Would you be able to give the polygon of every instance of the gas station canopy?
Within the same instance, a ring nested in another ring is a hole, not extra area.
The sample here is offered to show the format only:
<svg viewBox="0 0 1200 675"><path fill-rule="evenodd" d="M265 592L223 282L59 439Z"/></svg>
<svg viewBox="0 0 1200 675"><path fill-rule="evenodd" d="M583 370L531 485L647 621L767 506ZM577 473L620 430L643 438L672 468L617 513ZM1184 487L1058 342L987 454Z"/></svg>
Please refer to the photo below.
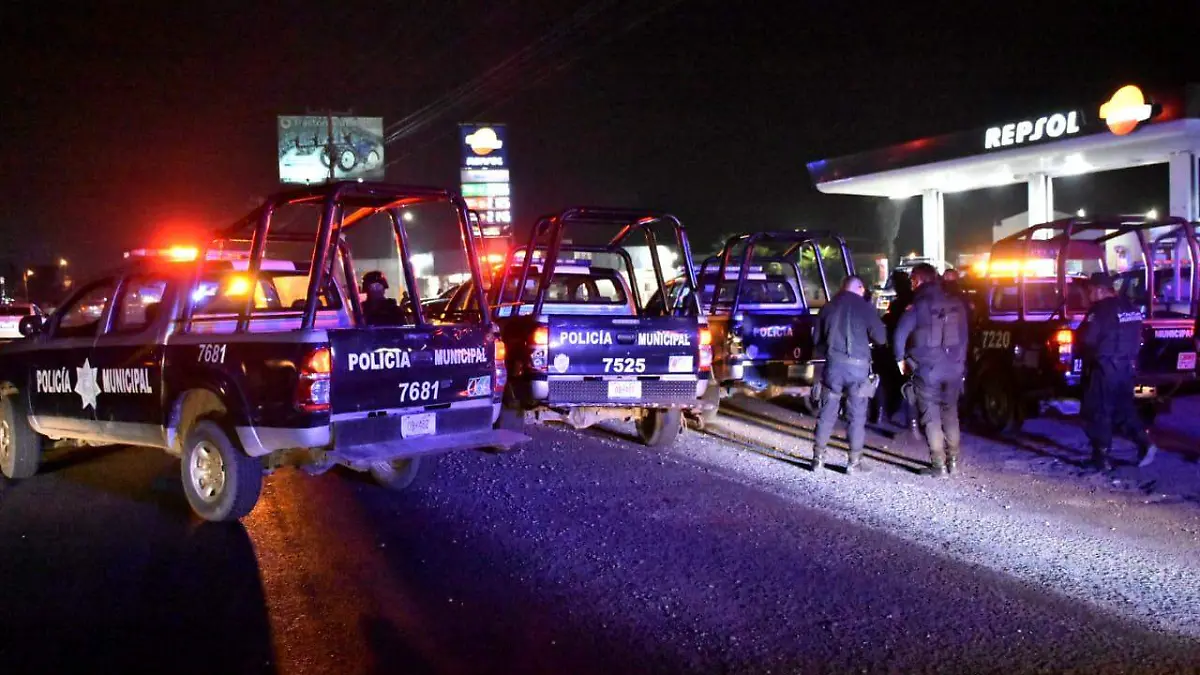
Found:
<svg viewBox="0 0 1200 675"><path fill-rule="evenodd" d="M1003 120L992 126L954 134L918 139L895 146L808 163L809 174L821 193L898 198L922 195L925 256L945 260L943 194L1022 183L1028 183L1030 224L1053 220L1053 178L1155 164L1168 164L1170 177L1170 215L1197 221L1198 156L1200 152L1200 87L1195 85L1147 92L1135 85L1125 85L1105 100L1087 105L1044 111L1024 119Z"/></svg>

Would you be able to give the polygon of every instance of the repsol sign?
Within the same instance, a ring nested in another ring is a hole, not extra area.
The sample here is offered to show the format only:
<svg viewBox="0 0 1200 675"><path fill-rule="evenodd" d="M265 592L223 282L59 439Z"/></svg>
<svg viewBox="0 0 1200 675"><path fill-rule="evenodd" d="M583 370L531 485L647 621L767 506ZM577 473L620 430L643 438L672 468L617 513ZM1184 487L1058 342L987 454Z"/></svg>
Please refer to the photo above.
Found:
<svg viewBox="0 0 1200 675"><path fill-rule="evenodd" d="M1021 145L1038 141L1073 136L1081 131L1081 120L1079 111L1055 113L1034 119L1023 120L989 128L985 131L985 150Z"/></svg>

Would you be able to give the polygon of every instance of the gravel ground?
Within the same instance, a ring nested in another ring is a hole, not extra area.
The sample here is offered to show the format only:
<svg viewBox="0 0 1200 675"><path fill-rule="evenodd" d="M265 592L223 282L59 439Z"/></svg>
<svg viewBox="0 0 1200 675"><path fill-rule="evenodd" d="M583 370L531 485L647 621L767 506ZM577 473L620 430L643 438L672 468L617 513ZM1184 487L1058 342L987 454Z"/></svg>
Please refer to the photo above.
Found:
<svg viewBox="0 0 1200 675"><path fill-rule="evenodd" d="M1084 476L1022 474L1009 455L977 452L965 478L937 483L873 460L879 470L861 477L809 473L805 461L778 457L690 431L668 452L631 443L629 427L581 431L535 428L528 448L502 456L462 452L444 457L429 484L397 495L339 471L313 478L285 470L270 476L262 501L242 526L200 526L187 514L176 463L155 450L120 448L72 450L54 458L30 481L0 484L0 674L13 673L641 673L1198 673L1200 642L1195 636L1195 506L1189 502L1146 504L1143 493L1087 483ZM897 465L915 467L898 445L887 448ZM802 453L804 443L765 436ZM728 432L760 433L731 420Z"/></svg>
<svg viewBox="0 0 1200 675"><path fill-rule="evenodd" d="M873 472L849 477L829 470L818 475L798 470L785 453L797 454L806 467L812 444L753 424L723 415L714 432L754 440L785 452L765 453L747 448L731 454L724 442L688 442L678 451L692 461L719 468L729 476L762 487L799 504L815 506L856 522L870 524L946 555L1001 572L1163 630L1200 637L1200 468L1186 457L1166 452L1147 470L1124 465L1108 475L1081 468L1088 455L1081 430L1056 420L1037 420L1012 444L968 435L964 441L966 469L958 479L936 480L920 477L911 471L927 458L923 446L905 434L871 434ZM812 419L770 404L738 397L736 408L811 429Z"/></svg>

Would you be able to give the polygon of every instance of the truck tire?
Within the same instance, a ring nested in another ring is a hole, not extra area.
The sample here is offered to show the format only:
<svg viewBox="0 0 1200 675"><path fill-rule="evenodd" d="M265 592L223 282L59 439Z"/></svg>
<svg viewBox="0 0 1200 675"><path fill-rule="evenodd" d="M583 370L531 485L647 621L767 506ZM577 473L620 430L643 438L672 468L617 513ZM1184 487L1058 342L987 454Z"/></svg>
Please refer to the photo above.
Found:
<svg viewBox="0 0 1200 675"><path fill-rule="evenodd" d="M237 520L249 514L257 503L262 488L263 468L260 461L247 455L236 440L214 419L201 419L193 425L185 438L181 461L181 474L185 496L194 512L207 521L219 522Z"/></svg>
<svg viewBox="0 0 1200 675"><path fill-rule="evenodd" d="M649 447L669 447L674 443L681 430L682 417L680 409L655 409L646 411L644 415L637 423L637 429L639 438L643 444Z"/></svg>
<svg viewBox="0 0 1200 675"><path fill-rule="evenodd" d="M425 482L433 472L437 460L435 456L421 456L372 464L369 470L372 477L379 485L392 491L404 491Z"/></svg>
<svg viewBox="0 0 1200 675"><path fill-rule="evenodd" d="M27 417L24 413L20 394L0 396L0 473L11 479L23 479L31 477L36 474L40 462L43 438L30 427Z"/></svg>
<svg viewBox="0 0 1200 675"><path fill-rule="evenodd" d="M993 375L984 377L979 394L978 408L981 422L985 431L996 434L1004 434L1017 433L1022 425L1023 417L1017 392L1013 389L1008 379Z"/></svg>

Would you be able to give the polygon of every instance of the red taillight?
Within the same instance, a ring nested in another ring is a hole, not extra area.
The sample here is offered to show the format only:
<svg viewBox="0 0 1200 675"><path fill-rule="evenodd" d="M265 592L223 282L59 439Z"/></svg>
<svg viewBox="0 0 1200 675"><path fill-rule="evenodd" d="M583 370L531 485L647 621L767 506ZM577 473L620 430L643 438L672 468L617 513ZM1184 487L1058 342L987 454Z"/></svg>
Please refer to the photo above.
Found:
<svg viewBox="0 0 1200 675"><path fill-rule="evenodd" d="M1069 372L1073 369L1074 362L1073 355L1073 331L1068 329L1060 329L1054 333L1050 343L1052 350L1057 350L1057 367L1060 371Z"/></svg>
<svg viewBox="0 0 1200 675"><path fill-rule="evenodd" d="M529 366L536 371L544 371L547 369L548 359L549 330L547 326L537 326L531 337L531 343L529 349Z"/></svg>
<svg viewBox="0 0 1200 675"><path fill-rule="evenodd" d="M713 360L713 351L712 344L713 340L711 330L706 327L701 327L699 331L699 370L704 371L711 369Z"/></svg>
<svg viewBox="0 0 1200 675"><path fill-rule="evenodd" d="M1073 331L1065 329L1056 332L1054 338L1054 342L1059 345L1071 345L1073 342Z"/></svg>
<svg viewBox="0 0 1200 675"><path fill-rule="evenodd" d="M305 412L327 412L330 408L330 375L332 368L332 356L329 347L321 347L313 351L303 360L299 373L296 398L297 406Z"/></svg>
<svg viewBox="0 0 1200 675"><path fill-rule="evenodd" d="M506 359L506 347L503 341L497 338L494 343L494 357L497 364L503 364Z"/></svg>

